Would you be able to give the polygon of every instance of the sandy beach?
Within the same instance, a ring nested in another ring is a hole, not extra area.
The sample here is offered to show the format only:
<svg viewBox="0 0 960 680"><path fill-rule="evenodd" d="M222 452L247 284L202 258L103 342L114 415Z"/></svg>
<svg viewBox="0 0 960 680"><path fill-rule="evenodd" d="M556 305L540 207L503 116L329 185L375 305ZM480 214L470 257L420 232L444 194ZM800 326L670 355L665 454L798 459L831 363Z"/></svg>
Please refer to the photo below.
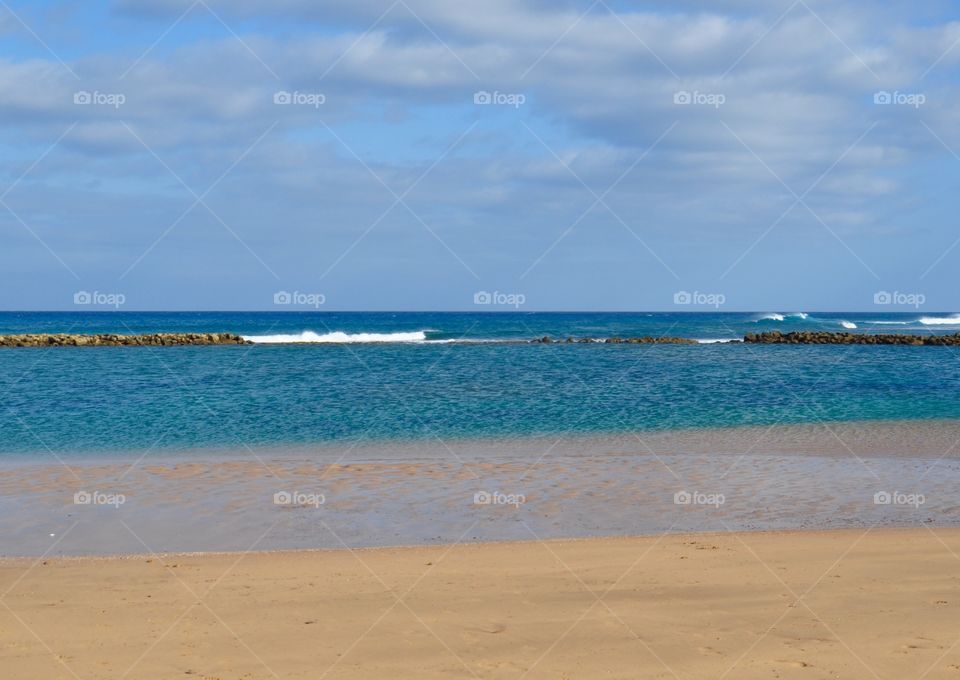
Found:
<svg viewBox="0 0 960 680"><path fill-rule="evenodd" d="M960 530L919 528L804 532L707 534L323 551L0 560L0 662L5 680L69 678L202 678L210 680L281 678L960 678Z"/></svg>

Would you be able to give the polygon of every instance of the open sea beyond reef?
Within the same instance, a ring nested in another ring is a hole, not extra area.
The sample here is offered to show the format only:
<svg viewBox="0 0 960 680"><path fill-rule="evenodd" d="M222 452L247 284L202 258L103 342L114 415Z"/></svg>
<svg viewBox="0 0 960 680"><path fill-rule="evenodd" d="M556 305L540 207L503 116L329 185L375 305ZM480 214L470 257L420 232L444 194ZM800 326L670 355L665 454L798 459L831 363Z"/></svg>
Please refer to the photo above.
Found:
<svg viewBox="0 0 960 680"><path fill-rule="evenodd" d="M818 330L859 332L948 333L960 332L960 317L944 313L288 313L110 313L0 313L0 333L81 333L236 332L255 344L226 346L0 348L0 516L1 554L87 554L360 546L700 531L960 524L960 357L955 346L769 345L728 342L760 330ZM668 336L700 340L698 344L529 343L542 335L557 339Z"/></svg>

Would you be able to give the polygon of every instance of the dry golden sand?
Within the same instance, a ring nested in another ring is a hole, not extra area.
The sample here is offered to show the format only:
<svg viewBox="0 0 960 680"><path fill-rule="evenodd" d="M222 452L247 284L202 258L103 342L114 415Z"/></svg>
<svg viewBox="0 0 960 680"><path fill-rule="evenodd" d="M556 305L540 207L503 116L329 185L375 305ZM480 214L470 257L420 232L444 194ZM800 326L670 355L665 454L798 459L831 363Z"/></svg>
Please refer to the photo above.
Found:
<svg viewBox="0 0 960 680"><path fill-rule="evenodd" d="M0 676L5 680L131 678L137 679L402 678L959 678L960 671L960 530L903 530L760 533L601 539L338 551L0 561Z"/></svg>

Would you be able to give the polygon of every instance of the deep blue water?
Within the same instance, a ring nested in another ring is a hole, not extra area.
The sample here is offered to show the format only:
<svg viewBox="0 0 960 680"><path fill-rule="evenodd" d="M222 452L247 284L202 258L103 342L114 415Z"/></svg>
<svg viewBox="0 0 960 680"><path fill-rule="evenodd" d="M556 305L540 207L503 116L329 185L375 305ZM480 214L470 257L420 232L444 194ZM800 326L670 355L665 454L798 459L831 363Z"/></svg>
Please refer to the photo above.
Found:
<svg viewBox="0 0 960 680"><path fill-rule="evenodd" d="M0 332L87 332L232 331L251 336L318 334L423 334L426 342L264 344L216 347L0 349L0 451L82 453L136 449L275 445L344 440L423 439L577 433L850 420L960 418L960 350L943 347L695 345L544 345L486 341L525 340L545 335L602 338L617 335L674 335L702 339L732 339L757 330L838 329L855 324L857 332L958 332L960 325L945 314L815 314L767 319L764 314L456 313L0 313ZM485 342L433 342L465 339Z"/></svg>
<svg viewBox="0 0 960 680"><path fill-rule="evenodd" d="M228 331L251 335L347 332L352 333L388 333L425 331L426 339L506 339L526 340L543 335L589 337L672 335L703 339L730 339L742 337L745 333L776 329L786 330L846 330L843 324L856 326L855 332L960 332L960 315L945 313L777 313L547 313L505 312L501 313L367 312L0 312L0 333L50 333L54 332L99 333L103 332L136 333L167 331Z"/></svg>

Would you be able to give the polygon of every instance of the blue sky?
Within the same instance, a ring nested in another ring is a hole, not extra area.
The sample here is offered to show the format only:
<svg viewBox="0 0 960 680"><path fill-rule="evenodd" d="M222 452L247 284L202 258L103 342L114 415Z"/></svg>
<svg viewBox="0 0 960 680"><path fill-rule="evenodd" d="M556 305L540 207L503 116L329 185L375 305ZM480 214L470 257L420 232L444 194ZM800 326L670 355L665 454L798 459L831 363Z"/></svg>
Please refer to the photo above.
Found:
<svg viewBox="0 0 960 680"><path fill-rule="evenodd" d="M783 1L677 2L673 3L419 0L332 2L322 0L127 0L75 3L0 2L0 142L3 146L0 186L0 309L72 309L77 291L123 294L126 309L271 309L278 290L322 295L327 309L471 309L478 290L522 294L528 310L672 310L678 290L723 295L726 310L870 310L877 291L923 294L927 310L960 310L958 220L960 18L957 3Z"/></svg>

